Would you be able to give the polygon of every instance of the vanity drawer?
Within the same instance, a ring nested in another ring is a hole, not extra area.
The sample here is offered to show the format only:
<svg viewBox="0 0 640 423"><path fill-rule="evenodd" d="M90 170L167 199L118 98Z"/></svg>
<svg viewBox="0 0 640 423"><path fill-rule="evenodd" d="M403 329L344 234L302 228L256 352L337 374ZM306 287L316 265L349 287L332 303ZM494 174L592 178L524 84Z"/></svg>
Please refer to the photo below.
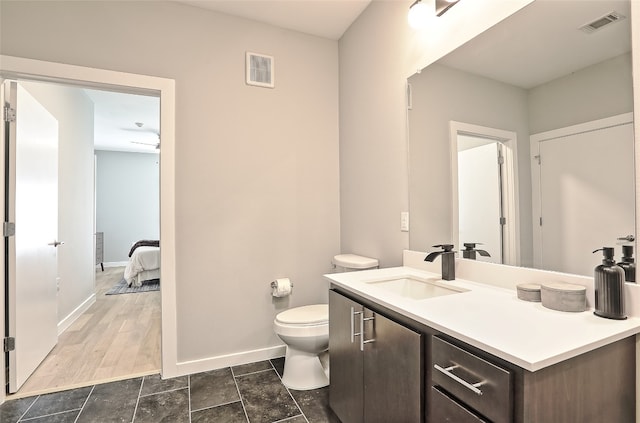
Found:
<svg viewBox="0 0 640 423"><path fill-rule="evenodd" d="M512 376L510 371L497 366L440 338L433 336L432 341L432 384L453 397L463 404L483 415L495 423L506 423L511 421L512 411Z"/></svg>
<svg viewBox="0 0 640 423"><path fill-rule="evenodd" d="M432 387L432 395L431 414L430 421L441 423L489 423L488 421L481 418L458 403L453 399L441 392L438 388Z"/></svg>

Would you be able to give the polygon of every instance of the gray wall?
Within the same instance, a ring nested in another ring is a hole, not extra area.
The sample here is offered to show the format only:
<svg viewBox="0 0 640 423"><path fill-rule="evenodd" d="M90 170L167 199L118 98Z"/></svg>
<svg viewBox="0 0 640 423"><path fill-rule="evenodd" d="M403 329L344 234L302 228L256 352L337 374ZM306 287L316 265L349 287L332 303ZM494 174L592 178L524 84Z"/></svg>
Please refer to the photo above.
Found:
<svg viewBox="0 0 640 423"><path fill-rule="evenodd" d="M321 276L330 270L330 258L339 251L338 80L338 42L170 2L1 1L0 46L1 54L170 78L176 80L176 106L175 187L177 347L178 362L182 362L250 351L281 345L272 328L273 317L286 307L327 301L327 283ZM244 81L245 51L268 54L275 57L275 89L247 86ZM279 277L290 277L295 285L293 296L281 301L272 301L269 282Z"/></svg>
<svg viewBox="0 0 640 423"><path fill-rule="evenodd" d="M530 129L532 134L612 116L633 111L633 89L631 55L630 53L597 64L531 89L529 93L528 107L530 112L529 121Z"/></svg>
<svg viewBox="0 0 640 423"><path fill-rule="evenodd" d="M26 82L21 83L59 122L58 177L58 239L66 243L57 249L58 259L58 273L60 280L58 296L58 323L62 322L80 305L94 294L94 248L93 225L94 221L93 172L93 102L80 90L60 85Z"/></svg>
<svg viewBox="0 0 640 423"><path fill-rule="evenodd" d="M128 253L133 243L142 239L156 240L160 238L159 223L160 219L159 206L159 155L152 153L138 153L103 151L96 151L96 232L104 232L104 262L124 262L128 260Z"/></svg>

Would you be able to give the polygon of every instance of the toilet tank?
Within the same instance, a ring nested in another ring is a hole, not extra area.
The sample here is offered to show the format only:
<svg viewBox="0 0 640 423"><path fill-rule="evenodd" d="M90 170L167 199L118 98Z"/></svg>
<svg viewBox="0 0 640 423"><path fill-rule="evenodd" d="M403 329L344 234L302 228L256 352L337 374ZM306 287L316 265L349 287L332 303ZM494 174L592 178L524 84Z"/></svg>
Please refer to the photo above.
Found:
<svg viewBox="0 0 640 423"><path fill-rule="evenodd" d="M335 267L335 271L338 272L354 271L370 269L374 269L378 267L379 263L377 259L361 256L353 254L341 254L333 257L332 263Z"/></svg>

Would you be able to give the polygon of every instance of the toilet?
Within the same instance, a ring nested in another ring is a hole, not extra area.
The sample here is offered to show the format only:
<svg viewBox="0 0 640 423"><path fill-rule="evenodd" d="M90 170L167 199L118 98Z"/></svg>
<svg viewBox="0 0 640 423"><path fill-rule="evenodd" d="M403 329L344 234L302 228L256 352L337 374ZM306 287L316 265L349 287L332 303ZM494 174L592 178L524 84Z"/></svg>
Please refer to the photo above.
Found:
<svg viewBox="0 0 640 423"><path fill-rule="evenodd" d="M274 331L286 345L285 363L282 381L287 388L298 390L309 390L323 387L329 384L328 366L326 370L321 361L321 356L329 347L329 315L328 304L315 304L288 309L279 313L274 320ZM332 262L338 271L352 271L378 268L378 260L351 254L341 254L334 257Z"/></svg>

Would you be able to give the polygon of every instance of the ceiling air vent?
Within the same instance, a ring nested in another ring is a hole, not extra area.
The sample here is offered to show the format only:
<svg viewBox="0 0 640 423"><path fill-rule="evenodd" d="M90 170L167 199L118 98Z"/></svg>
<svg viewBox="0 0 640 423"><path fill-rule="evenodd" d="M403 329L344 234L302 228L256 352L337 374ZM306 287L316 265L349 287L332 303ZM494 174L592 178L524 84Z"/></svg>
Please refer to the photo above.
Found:
<svg viewBox="0 0 640 423"><path fill-rule="evenodd" d="M595 20L580 27L580 29L586 33L590 34L604 27L609 24L625 19L626 17L614 11L613 11Z"/></svg>

